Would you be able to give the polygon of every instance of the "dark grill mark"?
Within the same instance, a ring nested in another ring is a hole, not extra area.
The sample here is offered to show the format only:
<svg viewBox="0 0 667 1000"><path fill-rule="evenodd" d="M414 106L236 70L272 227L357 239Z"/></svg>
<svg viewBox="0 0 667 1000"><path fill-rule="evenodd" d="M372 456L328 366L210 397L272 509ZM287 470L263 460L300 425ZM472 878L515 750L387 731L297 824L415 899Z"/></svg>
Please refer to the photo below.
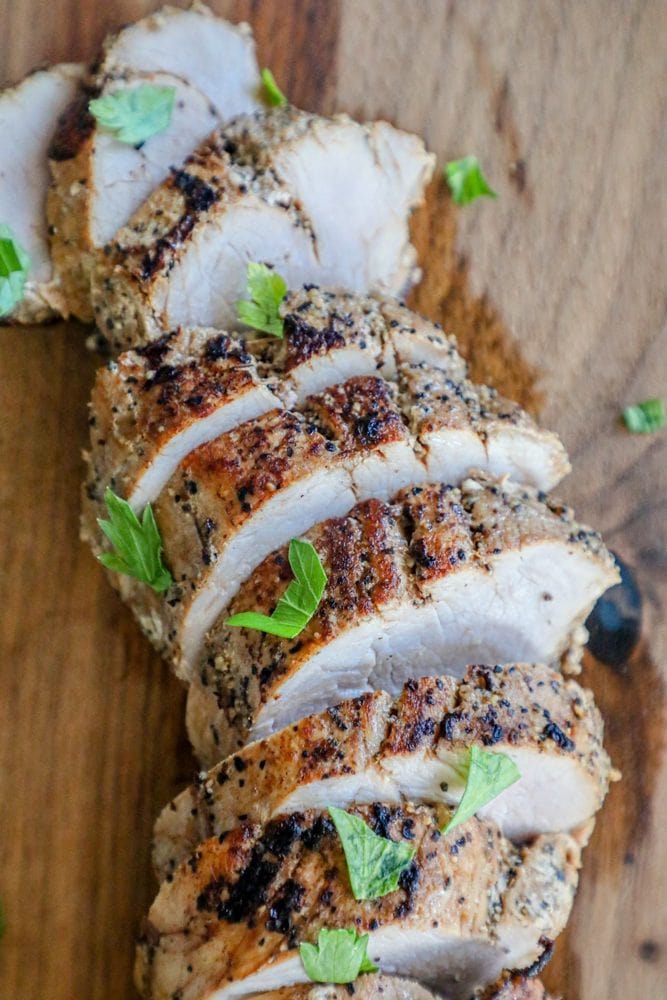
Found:
<svg viewBox="0 0 667 1000"><path fill-rule="evenodd" d="M55 161L60 162L75 158L78 153L95 126L95 119L88 110L88 104L93 94L85 91L78 95L59 117L56 131L48 150L48 157Z"/></svg>
<svg viewBox="0 0 667 1000"><path fill-rule="evenodd" d="M550 722L543 728L542 735L542 739L551 739L562 749L566 751L572 751L575 747L574 741L567 736L555 722Z"/></svg>

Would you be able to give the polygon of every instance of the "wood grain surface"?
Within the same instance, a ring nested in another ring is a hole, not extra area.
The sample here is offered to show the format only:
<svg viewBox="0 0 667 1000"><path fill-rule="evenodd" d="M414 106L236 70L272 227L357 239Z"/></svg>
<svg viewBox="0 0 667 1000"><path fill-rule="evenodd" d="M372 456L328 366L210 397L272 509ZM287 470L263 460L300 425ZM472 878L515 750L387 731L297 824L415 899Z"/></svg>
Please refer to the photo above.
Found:
<svg viewBox="0 0 667 1000"><path fill-rule="evenodd" d="M667 432L644 438L625 433L617 418L623 404L667 392L667 200L665 178L667 6L659 0L383 0L214 2L217 12L253 23L262 65L270 65L295 104L314 110L347 110L360 117L382 116L422 134L441 161L475 151L500 196L455 212L439 184L416 226L426 276L415 303L460 335L476 369L534 402L531 373L539 368L544 420L562 434L575 466L562 491L636 571L645 599L645 638L630 662L620 671L587 661L585 678L593 685L607 720L609 746L626 779L612 790L588 852L574 917L546 976L568 1000L629 1000L667 995L667 776L663 756L664 688L667 665ZM46 329L0 330L2 592L0 602L0 891L8 927L0 948L0 996L5 1000L121 1000L132 997L133 937L155 889L149 866L150 825L160 806L191 777L194 766L183 730L183 692L149 648L77 536L81 451L86 435L86 402L96 361L84 348L85 329L59 324ZM0 82L8 83L44 61L91 59L105 32L157 6L140 0L0 0Z"/></svg>

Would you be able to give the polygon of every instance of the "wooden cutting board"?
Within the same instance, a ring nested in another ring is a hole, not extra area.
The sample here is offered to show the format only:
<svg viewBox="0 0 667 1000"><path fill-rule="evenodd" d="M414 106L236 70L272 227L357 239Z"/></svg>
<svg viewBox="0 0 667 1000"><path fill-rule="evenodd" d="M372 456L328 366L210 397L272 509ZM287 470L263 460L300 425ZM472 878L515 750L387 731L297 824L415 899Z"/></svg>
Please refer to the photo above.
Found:
<svg viewBox="0 0 667 1000"><path fill-rule="evenodd" d="M626 779L612 790L589 849L574 917L546 977L569 1000L656 997L667 995L667 776L662 751L667 655L667 433L633 437L619 426L619 410L629 402L667 393L665 136L667 8L658 0L488 0L281 0L213 3L218 13L253 23L262 65L269 65L294 103L318 111L346 110L359 117L383 116L424 136L440 161L475 152L500 196L456 211L439 183L415 226L426 277L415 303L461 337L477 375L490 378L535 406L537 369L545 422L562 433L575 469L561 491L636 571L645 600L644 640L629 664L616 670L588 660L585 673L607 719L609 748ZM133 937L155 889L149 865L150 828L158 809L194 772L183 727L183 692L150 649L77 536L81 451L86 437L86 402L96 361L84 348L86 329L65 324L43 329L1 330L2 546L0 737L0 891L8 926L0 948L0 996L5 1000L121 1000L132 997ZM0 0L0 78L5 84L45 61L90 60L105 32L158 6L141 1Z"/></svg>

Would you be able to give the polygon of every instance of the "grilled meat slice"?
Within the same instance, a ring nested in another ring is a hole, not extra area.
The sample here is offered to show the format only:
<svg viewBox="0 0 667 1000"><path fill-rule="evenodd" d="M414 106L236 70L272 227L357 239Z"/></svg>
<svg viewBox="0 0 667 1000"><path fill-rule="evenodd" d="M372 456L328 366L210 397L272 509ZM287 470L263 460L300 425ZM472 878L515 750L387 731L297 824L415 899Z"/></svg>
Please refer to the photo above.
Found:
<svg viewBox="0 0 667 1000"><path fill-rule="evenodd" d="M52 255L67 298L67 310L88 323L95 318L90 301L90 275L94 260L120 227L124 226L149 195L190 152L226 118L258 108L259 75L252 36L247 25L235 26L214 16L206 7L200 5L186 11L169 7L123 29L106 42L102 57L88 80L87 92L79 96L60 121L50 156L53 181L47 205L52 230ZM138 148L122 143L98 126L88 109L89 99L148 84L173 87L176 91L172 121L166 130L148 139Z"/></svg>
<svg viewBox="0 0 667 1000"><path fill-rule="evenodd" d="M374 376L359 376L305 400L301 413L276 408L189 453L156 502L155 510L169 564L180 589L171 595L172 604L166 606L139 584L118 581L142 621L151 622L150 633L159 648L176 657L179 671L187 678L208 629L258 563L274 549L311 528L325 511L334 516L344 515L356 502L372 497L387 499L404 486L427 479L430 472L423 460L428 455L433 471L447 469L447 455L451 455L455 482L465 467L465 452L455 429L435 435L425 446L410 435L392 384ZM91 502L84 531L95 542L94 518L104 490L97 471L103 464L107 437L98 437L94 427L94 439L104 443L94 451L88 492ZM165 627L155 626L161 617ZM399 397L406 407L405 392Z"/></svg>
<svg viewBox="0 0 667 1000"><path fill-rule="evenodd" d="M379 974L367 974L357 978L352 994L348 985L325 985L312 983L280 988L267 993L255 994L252 1000L349 1000L351 995L356 1000L437 1000L437 996L415 981Z"/></svg>
<svg viewBox="0 0 667 1000"><path fill-rule="evenodd" d="M284 550L278 550L257 568L211 632L191 686L188 710L190 735L199 757L211 765L252 739L259 739L339 702L378 689L397 695L405 682L421 675L462 674L468 663L554 662L562 655L599 595L619 579L616 567L597 535L574 521L568 508L527 488L479 474L459 487L427 486L407 490L390 505L375 500L361 504L345 518L327 520L308 533L328 574L328 584L315 616L295 640L284 640L253 630L226 627L225 616L248 610L270 613L291 577Z"/></svg>
<svg viewBox="0 0 667 1000"><path fill-rule="evenodd" d="M181 461L199 445L279 405L302 405L305 399L353 376L380 374L399 385L395 401L425 467L416 476L457 482L475 466L510 475L544 489L553 486L569 468L563 447L556 436L538 428L523 411L486 388L473 386L466 378L466 369L453 340L407 309L377 300L308 287L290 295L284 305L285 338L238 339L209 329L183 330L167 335L147 348L123 353L115 362L99 370L91 404L91 445L87 491L99 499L109 485L137 510L154 501ZM87 531L94 537L96 530L93 519Z"/></svg>
<svg viewBox="0 0 667 1000"><path fill-rule="evenodd" d="M394 294L407 285L414 267L414 251L409 242L408 218L432 172L434 161L419 139L381 122L361 126L344 115L327 120L289 107L241 117L205 141L174 176L164 182L114 238L110 254L100 259L93 275L92 293L98 324L116 349L156 339L177 326L205 325L232 330L237 324L236 301L245 295L247 261L256 260L273 264L292 288L310 281L338 285L360 292L380 289Z"/></svg>
<svg viewBox="0 0 667 1000"><path fill-rule="evenodd" d="M259 376L254 359L242 341L215 330L181 330L143 349L127 352L98 371L91 399L91 447L87 489L100 501L107 485L128 500L139 513L147 503L155 500L182 460L200 445L280 405L280 400ZM87 533L97 534L91 515L99 511L97 503L88 512Z"/></svg>
<svg viewBox="0 0 667 1000"><path fill-rule="evenodd" d="M556 435L537 426L524 410L485 385L474 385L464 377L457 379L450 371L421 362L401 366L398 374L401 405L412 432L424 451L429 481L459 482L472 467L484 468L493 475L504 475L546 491L554 487L570 469L563 446ZM455 453L459 455L458 465L452 460Z"/></svg>
<svg viewBox="0 0 667 1000"><path fill-rule="evenodd" d="M47 152L56 120L75 96L83 74L83 66L63 63L50 69L34 72L17 85L0 94L0 125L4 152L0 169L0 222L9 225L21 245L30 257L31 265L23 299L5 320L20 323L36 323L51 319L63 310L62 292L54 274L50 256L47 229L46 202L49 179Z"/></svg>
<svg viewBox="0 0 667 1000"><path fill-rule="evenodd" d="M451 813L446 809L406 806L398 808L377 804L353 809L381 835L411 843L417 852L395 892L373 901L360 902L353 899L341 844L326 813L309 812L278 818L264 827L248 824L221 838L210 838L164 882L149 914L144 941L137 954L136 981L144 996L156 1000L242 997L307 981L297 948L302 941L315 942L320 928L355 927L359 933L370 933L368 955L383 973L420 978L455 1000L469 997L474 989L494 981L505 967L527 967L543 952L543 938L555 939L567 920L576 886L580 857L579 841L567 834L539 837L523 849L510 844L492 824L472 819L445 838L439 831Z"/></svg>
<svg viewBox="0 0 667 1000"><path fill-rule="evenodd" d="M460 682L448 676L409 681L396 700L384 692L363 695L244 748L207 772L163 809L154 829L154 863L160 879L169 873L203 841L247 821L264 824L278 814L336 805L343 808L378 801L399 805L402 801L457 804L463 792L460 763L472 745L510 755L523 777L486 807L479 816L494 821L508 838L520 840L543 833L562 832L581 826L600 808L608 786L610 763L602 745L602 720L589 692L544 665L469 666Z"/></svg>

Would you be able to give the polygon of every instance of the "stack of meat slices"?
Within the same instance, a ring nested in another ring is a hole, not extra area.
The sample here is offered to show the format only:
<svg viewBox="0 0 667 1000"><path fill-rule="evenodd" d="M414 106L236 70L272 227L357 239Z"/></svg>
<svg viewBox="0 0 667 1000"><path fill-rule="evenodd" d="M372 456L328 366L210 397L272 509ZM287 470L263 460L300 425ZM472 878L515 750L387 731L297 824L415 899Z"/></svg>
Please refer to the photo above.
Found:
<svg viewBox="0 0 667 1000"><path fill-rule="evenodd" d="M570 913L581 855L612 774L593 697L566 675L578 658L591 605L619 576L599 537L549 494L570 468L561 442L489 387L472 384L452 339L395 300L418 274L408 224L435 166L422 141L383 122L360 125L344 115L326 119L288 107L262 108L252 34L196 5L187 11L168 8L110 37L92 70L63 66L35 75L0 98L0 114L17 165L0 196L0 213L32 258L25 294L9 319L35 322L59 313L96 321L101 335L120 355L99 372L92 397L82 531L98 556L109 547L98 525L109 488L138 514L151 505L171 583L163 593L119 573L111 577L144 629L189 688L187 729L205 771L165 809L156 824L154 862L161 885L138 950L136 978L143 995L154 1000L374 997L520 1000L546 997L535 976ZM317 609L297 635L289 639L226 624L230 613L271 614L292 580L287 547L295 537L309 540L328 578ZM171 124L136 147L121 143L97 124L89 100L150 84L175 89ZM395 885L375 897L353 893L347 848L329 810L336 806L391 851L408 844L410 857ZM292 288L280 307L281 340L240 330L235 302L245 294L247 264L257 260L276 268ZM334 931L365 936L370 970L345 986L310 983L301 950ZM497 754L521 777L447 828L465 802L472 759ZM59 116L49 147L45 125Z"/></svg>
<svg viewBox="0 0 667 1000"><path fill-rule="evenodd" d="M166 808L156 824L154 861L161 888L150 912L137 958L137 981L145 997L337 996L336 988L308 986L299 946L317 941L319 931L351 928L369 936L368 954L381 976L360 976L353 989L362 996L424 996L415 979L446 997L544 995L539 985L514 977L491 987L505 968L534 970L568 920L582 851L608 787L611 766L602 746L602 724L591 695L559 669L578 657L583 623L596 598L618 578L615 565L599 538L547 493L570 468L560 441L491 389L471 383L452 339L395 300L307 286L288 293L281 308L282 340L187 326L125 353L98 374L91 407L92 432L84 499L84 533L99 554L106 545L96 525L109 486L138 511L151 502L173 582L162 595L126 576L112 578L141 624L189 687L188 729L206 772ZM396 891L361 902L352 893L342 843L327 810L342 807L381 836L416 849ZM311 541L328 578L317 612L294 640L225 624L230 613L271 613L292 578L285 546L295 536ZM450 835L442 832L465 792L463 759L486 748L511 758L522 777Z"/></svg>

